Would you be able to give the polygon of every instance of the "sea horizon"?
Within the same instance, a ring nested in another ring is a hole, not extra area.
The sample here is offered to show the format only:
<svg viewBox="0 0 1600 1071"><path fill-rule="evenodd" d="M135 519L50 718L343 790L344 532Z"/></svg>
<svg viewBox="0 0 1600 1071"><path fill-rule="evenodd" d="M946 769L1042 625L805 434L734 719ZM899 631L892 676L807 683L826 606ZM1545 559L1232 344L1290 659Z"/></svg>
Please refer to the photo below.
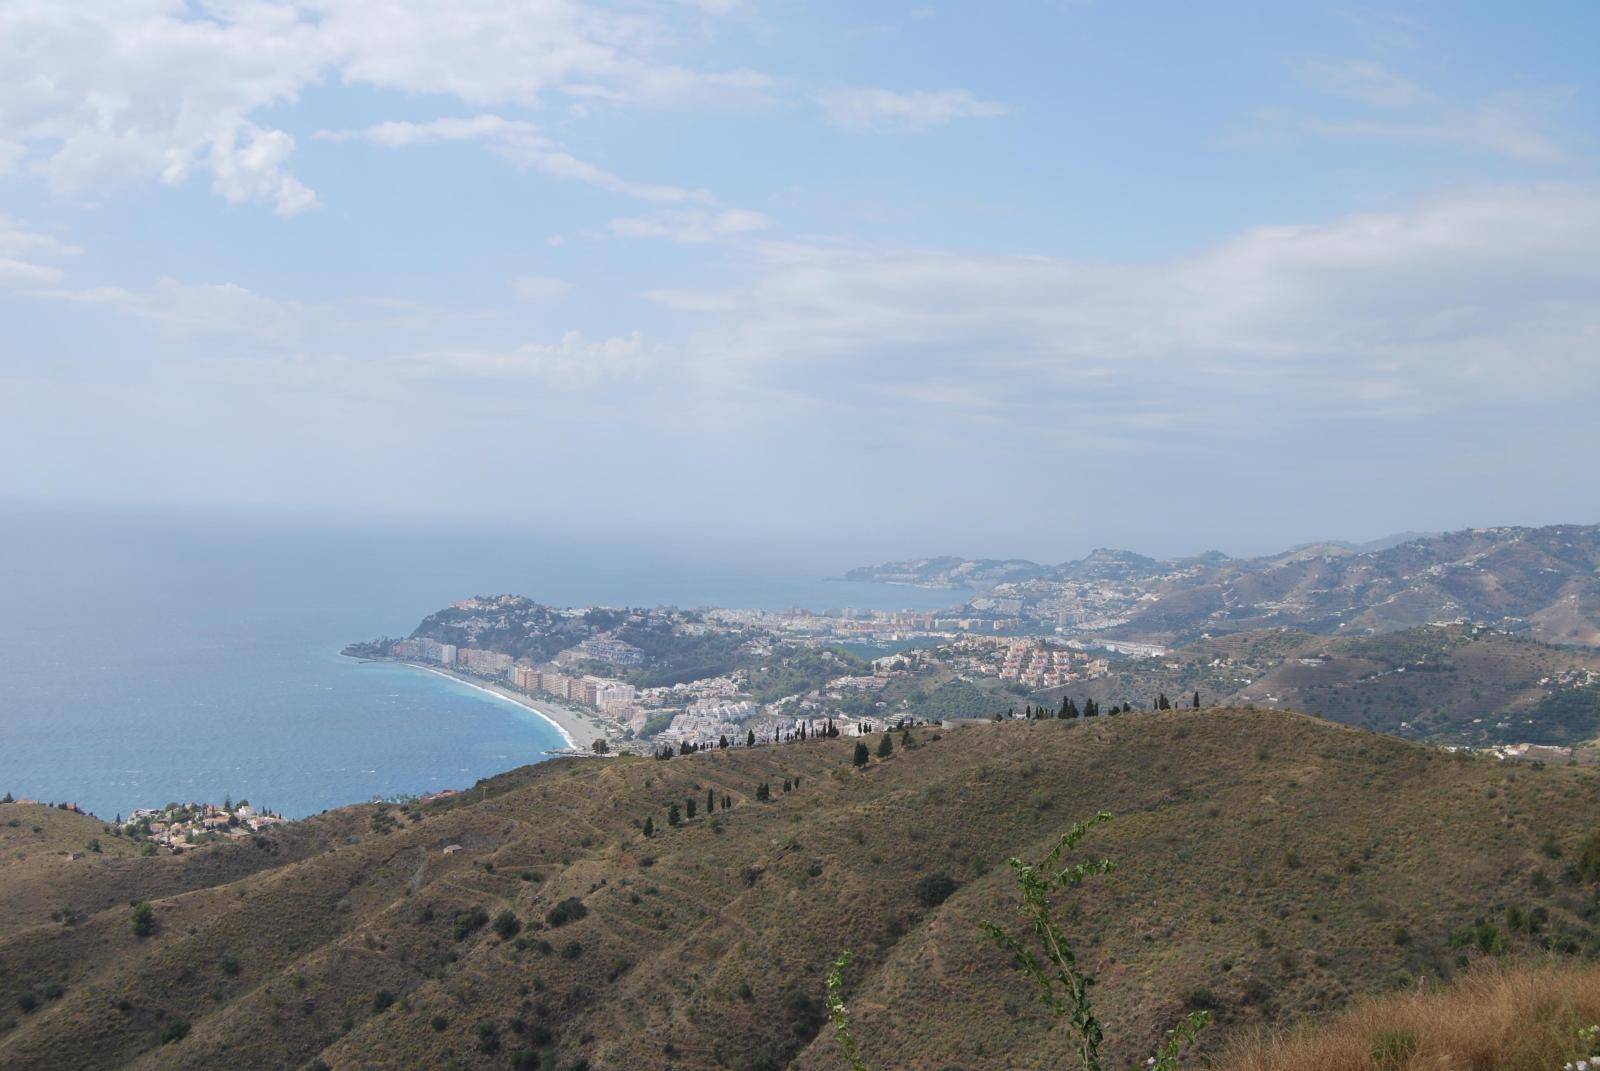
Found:
<svg viewBox="0 0 1600 1071"><path fill-rule="evenodd" d="M509 591L555 605L726 606L763 609L930 608L955 601L955 593L830 580L826 563L805 562L786 569L767 548L740 555L644 541L637 545L543 534L391 527L380 540L368 529L124 513L114 510L11 508L1 541L0 586L0 794L73 804L108 820L142 806L243 799L295 818L351 803L469 786L483 777L543 759L567 743L548 720L457 679L396 664L363 662L340 655L344 645L382 635L405 636L428 614L460 598Z"/></svg>

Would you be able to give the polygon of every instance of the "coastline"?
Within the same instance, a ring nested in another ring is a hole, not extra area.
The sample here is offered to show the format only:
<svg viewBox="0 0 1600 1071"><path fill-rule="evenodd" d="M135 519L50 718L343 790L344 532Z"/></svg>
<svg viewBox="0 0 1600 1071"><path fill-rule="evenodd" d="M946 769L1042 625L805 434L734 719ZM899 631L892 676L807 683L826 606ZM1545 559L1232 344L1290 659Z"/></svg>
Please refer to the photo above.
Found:
<svg viewBox="0 0 1600 1071"><path fill-rule="evenodd" d="M441 668L401 659L387 659L379 661L388 661L434 674L486 693L518 706L536 715L555 728L565 741L567 749L576 752L589 753L594 740L605 738L605 732L583 715L554 701L537 700L491 682L475 680Z"/></svg>

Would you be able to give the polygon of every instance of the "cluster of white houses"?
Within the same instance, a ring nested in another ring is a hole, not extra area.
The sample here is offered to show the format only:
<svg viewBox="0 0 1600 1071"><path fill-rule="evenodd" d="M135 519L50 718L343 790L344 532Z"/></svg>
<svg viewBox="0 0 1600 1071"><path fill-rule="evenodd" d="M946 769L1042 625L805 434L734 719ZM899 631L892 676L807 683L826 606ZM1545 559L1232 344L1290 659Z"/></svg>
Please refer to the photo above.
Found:
<svg viewBox="0 0 1600 1071"><path fill-rule="evenodd" d="M434 662L458 667L481 677L504 680L514 688L531 694L538 693L588 706L624 724L644 721L636 704L637 692L632 684L592 675L572 675L554 665L539 666L500 652L452 645L427 638L413 638L395 642L389 650L395 658ZM638 650L620 641L596 639L585 641L573 650L588 656L595 657L602 648L584 645L606 645L603 649L608 656L630 657L627 652Z"/></svg>

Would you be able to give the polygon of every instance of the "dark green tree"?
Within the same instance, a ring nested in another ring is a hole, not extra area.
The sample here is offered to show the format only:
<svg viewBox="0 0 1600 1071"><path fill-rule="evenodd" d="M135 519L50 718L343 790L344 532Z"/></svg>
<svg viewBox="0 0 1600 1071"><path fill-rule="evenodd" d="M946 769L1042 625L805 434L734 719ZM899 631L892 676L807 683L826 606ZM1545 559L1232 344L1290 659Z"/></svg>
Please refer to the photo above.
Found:
<svg viewBox="0 0 1600 1071"><path fill-rule="evenodd" d="M708 788L705 809L707 815L710 815L716 808L716 795L713 789Z"/></svg>
<svg viewBox="0 0 1600 1071"><path fill-rule="evenodd" d="M865 766L870 760L870 753L867 745L863 742L857 742L854 749L853 762L854 766L859 767Z"/></svg>
<svg viewBox="0 0 1600 1071"><path fill-rule="evenodd" d="M893 751L893 743L891 735L887 732L883 734L876 750L876 754L880 759L889 757Z"/></svg>
<svg viewBox="0 0 1600 1071"><path fill-rule="evenodd" d="M675 802L669 805L667 818L670 825L675 827L680 824L681 818L679 807Z"/></svg>
<svg viewBox="0 0 1600 1071"><path fill-rule="evenodd" d="M653 817L647 815L643 827L643 835L647 838L652 837L654 833Z"/></svg>
<svg viewBox="0 0 1600 1071"><path fill-rule="evenodd" d="M755 745L755 734L753 729L750 729L747 734L746 747L752 747Z"/></svg>
<svg viewBox="0 0 1600 1071"><path fill-rule="evenodd" d="M1197 689L1193 694L1192 705L1193 709L1199 709L1201 705L1200 700L1200 694Z"/></svg>
<svg viewBox="0 0 1600 1071"><path fill-rule="evenodd" d="M770 789L768 783L763 782L758 784L755 797L757 801L768 801L770 798Z"/></svg>
<svg viewBox="0 0 1600 1071"><path fill-rule="evenodd" d="M687 818L692 819L696 816L697 806L695 797L686 797L685 804L685 809Z"/></svg>
<svg viewBox="0 0 1600 1071"><path fill-rule="evenodd" d="M153 910L147 902L137 901L131 907L131 927L134 934L139 937L145 937L153 933L155 927Z"/></svg>

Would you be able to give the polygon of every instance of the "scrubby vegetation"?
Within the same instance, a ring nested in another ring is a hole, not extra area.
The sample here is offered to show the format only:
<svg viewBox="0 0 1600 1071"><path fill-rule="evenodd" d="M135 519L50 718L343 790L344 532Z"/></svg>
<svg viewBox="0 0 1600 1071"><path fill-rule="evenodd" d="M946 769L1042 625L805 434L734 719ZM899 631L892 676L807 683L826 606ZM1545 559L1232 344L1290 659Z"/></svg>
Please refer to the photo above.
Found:
<svg viewBox="0 0 1600 1071"><path fill-rule="evenodd" d="M1144 1059L1166 1042L1165 1028L1201 1010L1215 1020L1197 1039L1196 1060L1215 1059L1253 1029L1325 1021L1369 995L1443 985L1482 970L1544 957L1579 966L1600 951L1600 847L1591 847L1595 769L1519 765L1453 755L1297 715L1210 707L1091 718L1010 721L915 733L879 759L876 738L825 738L791 746L729 747L674 758L558 759L487 780L470 792L422 805L387 833L372 829L373 806L350 807L277 829L262 845L217 843L177 856L142 857L86 815L0 803L0 1068L53 1068L506 1067L833 1071L846 1064L822 997L836 948L856 951L841 980L861 1057L873 1067L1021 1071L1074 1065L1078 1049L1049 1006L1018 986L1012 961L978 927L1017 921L1016 873L1004 859L1043 860L1073 816L1104 808L1119 815L1084 844L1119 862L1054 917L1099 984L1091 989L1106 1067ZM1390 1036L1364 1038L1364 1059L1408 1060L1405 1021ZM153 933L133 933L132 902L150 904ZM169 1022L191 1024L182 1039L160 1042Z"/></svg>
<svg viewBox="0 0 1600 1071"><path fill-rule="evenodd" d="M1238 1071L1419 1071L1424 1068L1480 1068L1498 1071L1555 1071L1596 1055L1594 1024L1600 1023L1600 967L1544 964L1510 967L1486 964L1446 986L1412 989L1366 1000L1326 1024L1238 1039L1222 1054L1219 1065Z"/></svg>

